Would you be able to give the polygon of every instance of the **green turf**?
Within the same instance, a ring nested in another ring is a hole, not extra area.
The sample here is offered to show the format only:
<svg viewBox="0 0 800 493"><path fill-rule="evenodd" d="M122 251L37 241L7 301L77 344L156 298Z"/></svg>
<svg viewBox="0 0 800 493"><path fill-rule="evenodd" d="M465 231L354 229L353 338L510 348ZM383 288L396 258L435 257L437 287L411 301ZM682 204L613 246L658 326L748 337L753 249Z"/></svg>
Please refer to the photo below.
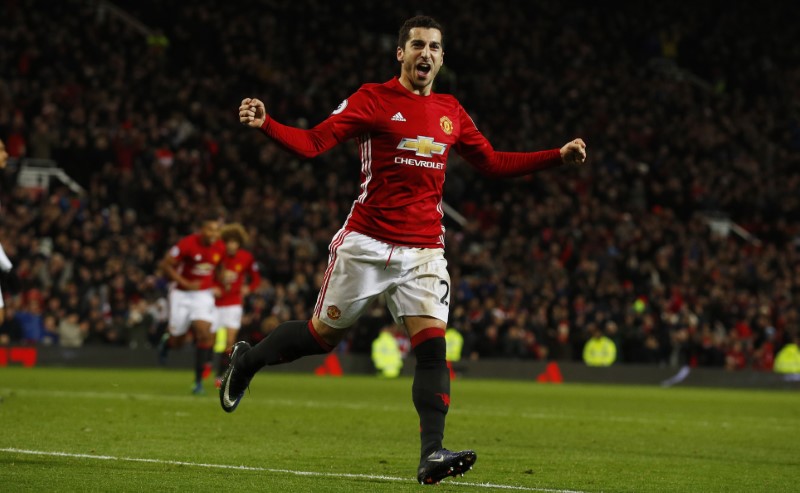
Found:
<svg viewBox="0 0 800 493"><path fill-rule="evenodd" d="M409 378L390 381L367 377L323 378L305 375L261 374L252 383L250 393L233 415L222 412L213 388L205 398L189 396L189 371L48 369L0 368L0 462L0 491L377 491L419 491L422 487L413 482L418 454L418 423L411 399ZM793 392L571 385L544 385L536 383L456 380L454 384L445 445L454 449L475 448L479 458L475 469L457 482L445 480L436 491L504 491L476 486L477 482L545 490L569 490L585 492L662 492L799 491L800 451L797 435L800 425L800 396ZM24 454L11 449L157 460L153 462ZM312 472L330 475L303 476L285 472L210 468L167 461ZM347 474L383 476L387 479L346 476Z"/></svg>

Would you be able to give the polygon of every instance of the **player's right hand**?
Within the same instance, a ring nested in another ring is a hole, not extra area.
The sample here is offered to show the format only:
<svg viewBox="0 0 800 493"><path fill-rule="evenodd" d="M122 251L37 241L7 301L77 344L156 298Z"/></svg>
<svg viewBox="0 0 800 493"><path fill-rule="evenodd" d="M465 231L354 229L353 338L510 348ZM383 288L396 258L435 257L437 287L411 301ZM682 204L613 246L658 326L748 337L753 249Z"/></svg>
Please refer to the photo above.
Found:
<svg viewBox="0 0 800 493"><path fill-rule="evenodd" d="M264 123L266 112L264 103L258 99L252 98L244 98L239 107L239 118L241 123L247 126L255 128L259 127Z"/></svg>

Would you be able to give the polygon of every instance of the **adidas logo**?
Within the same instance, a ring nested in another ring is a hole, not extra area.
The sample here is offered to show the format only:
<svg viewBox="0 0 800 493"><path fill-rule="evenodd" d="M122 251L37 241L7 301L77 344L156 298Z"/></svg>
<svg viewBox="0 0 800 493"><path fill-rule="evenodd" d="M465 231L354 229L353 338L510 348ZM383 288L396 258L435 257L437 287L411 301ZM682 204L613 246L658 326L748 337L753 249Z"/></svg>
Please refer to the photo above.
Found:
<svg viewBox="0 0 800 493"><path fill-rule="evenodd" d="M397 112L393 117L392 115L391 121L396 121L405 122L406 120L400 112Z"/></svg>

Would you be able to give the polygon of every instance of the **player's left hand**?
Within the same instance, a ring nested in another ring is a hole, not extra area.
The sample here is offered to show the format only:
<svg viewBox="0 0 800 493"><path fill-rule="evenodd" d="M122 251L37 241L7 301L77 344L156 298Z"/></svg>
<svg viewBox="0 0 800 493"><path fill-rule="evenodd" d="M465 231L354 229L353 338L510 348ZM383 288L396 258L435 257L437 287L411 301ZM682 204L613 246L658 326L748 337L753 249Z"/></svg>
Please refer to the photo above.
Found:
<svg viewBox="0 0 800 493"><path fill-rule="evenodd" d="M586 144L581 138L577 138L572 141L564 145L560 150L560 152L563 163L568 164L581 164L585 162L587 156L586 151Z"/></svg>

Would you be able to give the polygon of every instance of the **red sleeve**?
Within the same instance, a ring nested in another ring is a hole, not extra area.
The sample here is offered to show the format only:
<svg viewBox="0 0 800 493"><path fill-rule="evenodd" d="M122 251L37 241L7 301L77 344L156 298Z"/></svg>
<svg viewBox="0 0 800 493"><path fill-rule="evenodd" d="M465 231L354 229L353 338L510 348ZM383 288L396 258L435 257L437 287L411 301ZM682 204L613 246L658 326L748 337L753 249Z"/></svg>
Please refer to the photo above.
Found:
<svg viewBox="0 0 800 493"><path fill-rule="evenodd" d="M363 87L340 104L326 120L309 130L292 127L279 123L267 115L261 127L263 132L287 150L306 158L312 158L330 149L336 145L368 131L375 115L376 103L370 92Z"/></svg>
<svg viewBox="0 0 800 493"><path fill-rule="evenodd" d="M562 159L558 148L544 151L532 152L505 152L495 151L489 142L476 127L473 121L462 107L459 107L461 132L459 140L455 145L456 152L476 168L483 174L490 177L515 177L561 165Z"/></svg>
<svg viewBox="0 0 800 493"><path fill-rule="evenodd" d="M251 256L248 272L251 280L249 286L251 292L254 292L259 286L261 282L261 278L259 269L257 264Z"/></svg>

